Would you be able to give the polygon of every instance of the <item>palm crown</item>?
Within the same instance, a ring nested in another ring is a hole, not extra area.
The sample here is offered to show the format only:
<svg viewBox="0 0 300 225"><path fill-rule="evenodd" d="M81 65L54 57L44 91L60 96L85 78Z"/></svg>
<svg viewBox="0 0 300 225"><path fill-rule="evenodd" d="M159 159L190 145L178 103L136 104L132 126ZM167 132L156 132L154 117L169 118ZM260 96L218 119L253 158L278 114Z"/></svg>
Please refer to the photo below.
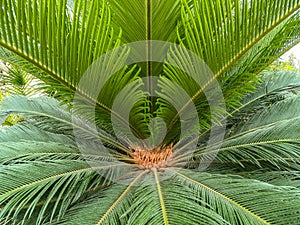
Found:
<svg viewBox="0 0 300 225"><path fill-rule="evenodd" d="M68 2L67 0L1 0L0 16L0 53L2 59L43 80L42 87L56 99L47 97L29 98L22 96L14 96L4 99L1 105L1 118L10 113L21 113L25 121L14 126L1 129L0 143L1 151L0 224L218 224L300 224L299 160L300 156L299 143L299 74L285 71L266 72L264 68L299 41L299 14L300 2L296 0L242 0L164 0L141 1L97 0Z"/></svg>

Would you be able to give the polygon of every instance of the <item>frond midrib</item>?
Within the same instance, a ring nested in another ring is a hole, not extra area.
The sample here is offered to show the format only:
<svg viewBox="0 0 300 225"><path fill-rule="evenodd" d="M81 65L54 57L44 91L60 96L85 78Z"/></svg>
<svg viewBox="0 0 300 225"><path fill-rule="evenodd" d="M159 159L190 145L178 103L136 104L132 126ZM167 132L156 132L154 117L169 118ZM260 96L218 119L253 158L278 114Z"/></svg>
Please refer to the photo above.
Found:
<svg viewBox="0 0 300 225"><path fill-rule="evenodd" d="M34 181L30 183L22 185L6 192L0 194L0 198L6 195L8 195L25 188L33 186L37 184L45 182L53 179L58 178L69 175L83 172L88 171L92 171L96 169L100 169L109 168L116 166L120 166L120 164L116 164L114 165L102 166L92 167L88 166L84 168L79 169L66 172L53 175L49 177L44 178L39 180ZM122 166L127 165L127 166L129 165L125 164Z"/></svg>
<svg viewBox="0 0 300 225"><path fill-rule="evenodd" d="M143 171L145 172L140 173L128 186L122 193L114 202L109 208L102 216L98 222L97 221L96 225L100 225L104 223L102 222L105 222L107 218L110 214L124 198L129 192L135 184L136 183L147 173L147 171Z"/></svg>
<svg viewBox="0 0 300 225"><path fill-rule="evenodd" d="M160 183L158 172L156 168L154 168L153 171L154 175L157 188L157 191L158 195L161 208L161 212L163 217L164 223L165 225L169 225L169 221L168 219L167 212L164 199L161 186Z"/></svg>
<svg viewBox="0 0 300 225"><path fill-rule="evenodd" d="M125 119L120 115L109 108L103 104L91 98L73 85L69 83L68 82L68 81L64 79L52 70L38 61L28 55L8 44L2 39L0 39L0 45L10 51L16 54L29 62L39 68L54 79L66 87L67 87L73 92L87 100L90 104L94 105L94 104L98 107L104 110L104 111L113 115L121 121L122 123L127 124ZM129 123L129 125L133 132L134 132L139 138L140 134L136 128L131 125L131 123Z"/></svg>
<svg viewBox="0 0 300 225"><path fill-rule="evenodd" d="M241 205L240 204L229 197L221 193L206 185L192 179L178 172L173 169L167 169L171 172L181 177L186 180L195 184L217 195L231 204L245 212L258 221L263 223L267 225L271 225L271 223L270 223L261 217L245 207Z"/></svg>
<svg viewBox="0 0 300 225"><path fill-rule="evenodd" d="M215 143L211 145L207 145L207 146L196 149L194 150L196 151L200 151L205 149L208 148L219 145L225 142L239 137L257 131L257 130L267 128L283 122L285 122L296 119L300 119L300 116L292 118L279 120L274 122L270 123L260 126L255 127L248 130L246 130L240 133L238 133L232 136L230 136L219 142ZM297 139L285 139L288 140L299 140ZM257 142L252 142L255 143ZM285 140L284 138L283 140Z"/></svg>
<svg viewBox="0 0 300 225"><path fill-rule="evenodd" d="M202 94L204 89L209 86L209 84L217 79L232 66L240 59L241 59L244 54L262 39L275 28L279 25L286 19L289 17L300 8L300 2L299 4L286 13L283 17L279 18L278 19L277 21L270 25L270 27L260 34L255 38L246 46L238 53L225 65L217 72L216 73L213 78L191 97L187 103L182 107L176 115L171 121L167 129L169 132L179 118L179 114L180 116L188 107L191 104Z"/></svg>
<svg viewBox="0 0 300 225"><path fill-rule="evenodd" d="M66 155L64 156L70 155L83 157L81 156L88 157L94 157L101 158L102 160L106 159L106 161L111 162L117 160L113 157L105 156L100 156L99 154L95 155L87 154L78 153L66 152L42 152L43 151L39 152L30 153L15 155L12 157L19 157L34 156L51 155ZM41 142L39 143L43 143L45 142Z"/></svg>
<svg viewBox="0 0 300 225"><path fill-rule="evenodd" d="M26 110L22 110L23 113L27 113L37 115L46 117L51 118L58 121L62 122L83 131L88 133L92 136L98 139L105 141L110 144L121 149L125 151L128 149L118 143L117 141L112 141L108 139L101 136L97 135L94 133L88 130L84 129L84 128L73 123L69 121L47 114L35 111Z"/></svg>

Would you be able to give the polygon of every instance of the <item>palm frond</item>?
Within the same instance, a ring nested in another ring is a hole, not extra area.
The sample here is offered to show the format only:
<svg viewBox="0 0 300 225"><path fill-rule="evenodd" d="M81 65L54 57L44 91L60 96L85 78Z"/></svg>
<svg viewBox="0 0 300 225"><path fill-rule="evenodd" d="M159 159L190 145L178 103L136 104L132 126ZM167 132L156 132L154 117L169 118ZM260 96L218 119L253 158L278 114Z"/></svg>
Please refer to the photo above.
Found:
<svg viewBox="0 0 300 225"><path fill-rule="evenodd" d="M266 0L258 2L252 1L226 0L228 1L194 1L192 10L185 0L183 9L183 20L186 28L185 39L188 47L199 55L210 67L213 70L217 77L226 71L253 46L288 18L299 9L300 5L298 1L276 1L276 3L272 1ZM266 7L273 10L265 11Z"/></svg>
<svg viewBox="0 0 300 225"><path fill-rule="evenodd" d="M217 157L222 162L227 162L238 163L241 167L248 162L252 163L260 167L267 162L278 168L290 168L299 169L299 158L300 158L298 130L299 124L299 118L296 118L276 123L276 125L270 125L260 126L255 129L246 131L242 135L229 138L223 142ZM198 156L212 153L208 150L207 152L199 153L197 154Z"/></svg>
<svg viewBox="0 0 300 225"><path fill-rule="evenodd" d="M289 4L285 1L278 1L276 4L271 1L262 1L261 3L245 1L231 1L193 1L192 6L185 2L182 8L183 27L185 27L185 33L181 38L180 43L197 54L210 68L214 75L213 81L208 81L200 88L181 70L167 64L164 69L165 76L175 82L181 85L191 98L182 109L182 112L189 105L194 104L203 115L209 115L209 113L203 87L207 89L212 86L210 82L218 80L227 108L237 108L240 104L240 100L248 93L255 90L255 86L258 81L258 73L262 71L274 59L282 54L297 43L299 39L299 14L296 12L300 5L294 1ZM171 50L168 60L173 57L178 59L181 62L185 62L189 65L184 54L181 55ZM170 131L179 119L178 115L173 109L171 122L168 131ZM170 104L163 103L160 110L166 114L170 114ZM274 7L274 11L266 13L264 6ZM210 117L202 118L204 124L209 122ZM165 84L163 92L169 92L168 84ZM272 16L273 12L277 16Z"/></svg>
<svg viewBox="0 0 300 225"><path fill-rule="evenodd" d="M38 91L38 87L33 87L33 85L36 85L38 81L31 75L17 68L12 67L12 68L7 69L9 70L9 74L3 77L3 81L5 82L5 87L7 87L7 91L11 94L14 94L25 95L29 96L37 94L41 94L42 93Z"/></svg>
<svg viewBox="0 0 300 225"><path fill-rule="evenodd" d="M51 220L61 218L70 206L88 192L94 189L110 183L114 180L128 173L127 169L131 169L130 165L126 165L116 161L113 156L98 152L93 155L82 155L75 142L65 135L52 135L35 128L31 125L18 125L0 130L1 136L6 133L12 134L4 137L0 141L1 154L0 161L1 178L0 197L0 217L7 221L12 220L16 222L22 218L21 225L27 222L33 213L38 213L34 216L37 224L41 224L44 219ZM33 140L36 135L39 135L39 139ZM95 149L91 149L90 152L95 152ZM99 173L106 176L103 178ZM20 134L25 136L20 138ZM19 137L19 141L14 140ZM90 159L88 164L87 157Z"/></svg>
<svg viewBox="0 0 300 225"><path fill-rule="evenodd" d="M198 199L191 190L182 185L174 179L170 180L164 180L153 172L147 179L146 183L150 183L150 185L143 185L138 188L135 193L134 200L127 212L130 216L127 224L149 224L153 225L158 224L187 224L192 225L199 224L228 224L221 216L211 210L208 205L206 205L202 199ZM204 207L198 203L204 203Z"/></svg>
<svg viewBox="0 0 300 225"><path fill-rule="evenodd" d="M55 97L55 98L60 100L65 103L70 103L74 96L74 90L72 90L67 87L63 84L56 80L48 74L45 71L19 56L8 50L2 47L0 47L0 59L4 61L9 63L11 65L16 68L20 68L23 71L27 73L32 75L41 81L43 81L38 83L39 88L49 95Z"/></svg>
<svg viewBox="0 0 300 225"><path fill-rule="evenodd" d="M281 122L292 120L296 122L298 117L300 116L298 111L297 108L299 108L300 104L300 100L299 95L295 95L281 101L276 102L271 105L266 107L262 110L253 115L242 127L236 131L236 135L250 130L255 130L258 128L271 126Z"/></svg>
<svg viewBox="0 0 300 225"><path fill-rule="evenodd" d="M11 127L5 127L1 128L1 133L3 134L0 138L0 142L4 142L9 141L13 142L24 141L50 141L58 143L71 144L75 145L74 144L74 140L71 136L63 135L56 133L45 131L34 125L29 123L23 123L21 124L17 124ZM38 135L35 134L40 134Z"/></svg>
<svg viewBox="0 0 300 225"><path fill-rule="evenodd" d="M60 106L60 102L52 98L46 97L46 96L34 98L28 98L25 96L10 96L1 103L1 110L11 113L20 113L24 115L26 120L30 120L33 124L41 129L54 133L60 133L68 135L73 135L73 128L81 132L82 138L87 137L85 138L97 140L102 140L113 145L122 149L127 148L121 144L122 143L117 144L116 139L107 132L105 132L102 128L101 132L97 132L92 129L87 121L81 118L81 119L71 114L71 112L67 110L67 106Z"/></svg>
<svg viewBox="0 0 300 225"><path fill-rule="evenodd" d="M2 182L1 186L0 203L2 207L1 212L1 218L11 219L9 218L17 219L20 212L26 205L30 205L26 210L25 220L31 215L38 202L41 202L43 196L47 196L42 212L41 210L40 218L42 218L45 210L50 202L56 194L62 198L62 195L66 194L69 198L65 203L65 207L75 200L74 195L78 197L80 193L70 192L71 189L78 191L84 187L89 181L82 182L83 177L87 177L84 179L91 179L92 170L84 161L57 160L55 163L54 159L52 162L39 162L23 164L5 165L1 165L1 178ZM67 189L63 186L70 184L70 180L75 183ZM60 193L57 191L62 188L64 191ZM63 207L59 208L62 214ZM53 213L56 213L54 209Z"/></svg>
<svg viewBox="0 0 300 225"><path fill-rule="evenodd" d="M227 126L232 127L230 126L235 125L230 129L234 130L238 126L243 126L245 122L249 120L254 114L258 114L258 112L269 106L275 102L275 103L288 97L288 93L294 92L299 86L299 73L291 71L278 70L280 71L266 71L260 75L261 82L254 93L249 94L242 99L242 104L237 108L230 112L230 116L227 122Z"/></svg>
<svg viewBox="0 0 300 225"><path fill-rule="evenodd" d="M127 220L126 216L123 216L129 206L131 205L133 197L134 186L140 179L145 173L142 173L137 175L135 179L128 185L124 185L116 184L109 187L109 188L89 197L70 209L67 213L62 221L54 224L62 224L67 225L84 223L101 225L104 224L123 224Z"/></svg>
<svg viewBox="0 0 300 225"><path fill-rule="evenodd" d="M175 171L176 176L179 180L180 183L185 185L193 190L196 196L207 204L227 221L231 224L238 224L243 223L256 225L259 224L298 224L300 219L298 206L299 202L299 190L286 187L277 187L269 184L254 180L246 179L236 176L201 173L202 174L191 172ZM268 203L268 207L266 207L266 202Z"/></svg>
<svg viewBox="0 0 300 225"><path fill-rule="evenodd" d="M19 1L17 5L14 1L4 1L1 10L3 15L1 22L1 45L11 50L17 54L25 58L62 81L70 79L70 85L74 87L83 73L92 62L92 57L96 58L112 47L112 41L108 34L113 35L112 31L109 24L109 10L102 2L94 1L89 3L78 1L74 1L74 8L71 13L67 7L67 1L51 1L43 3L27 0L29 1ZM55 10L56 13L50 14L50 10ZM94 46L97 52L90 51ZM95 46L94 40L97 41ZM73 74L71 78L69 74ZM63 67L62 65L69 65ZM106 48L101 47L106 46Z"/></svg>
<svg viewBox="0 0 300 225"><path fill-rule="evenodd" d="M171 1L162 1L154 0L141 1L137 0L125 2L117 0L118 1L109 1L109 3L113 12L112 17L112 22L114 26L122 29L122 41L126 43L148 40L174 41L177 35L176 28L181 15L180 12L180 7L181 3L179 0ZM151 61L151 56L156 49L149 43L147 51L149 62L139 63L139 64L142 69L142 76L157 76L161 73L162 67L162 63L156 63Z"/></svg>
<svg viewBox="0 0 300 225"><path fill-rule="evenodd" d="M151 40L174 41L177 35L176 31L176 27L178 24L178 20L180 17L180 8L181 2L177 0L172 2L168 1L161 2L156 0L154 1L138 1L134 0L129 2L113 1L109 1L111 8L114 13L112 15L112 20L113 24L117 27L121 27L123 31L122 39L125 43L146 40Z"/></svg>
<svg viewBox="0 0 300 225"><path fill-rule="evenodd" d="M226 117L227 121L226 125L227 129L225 141L230 140L259 129L262 130L269 126L275 126L279 123L285 121L295 119L297 118L297 110L299 98L298 94L299 82L299 73L291 71L278 70L280 71L267 71L260 75L261 82L256 91L245 96L240 107L233 110ZM210 130L218 125L214 125L204 132L197 136L189 143L184 146L185 148L192 145L199 137L204 141ZM198 149L203 150L212 146L205 146ZM215 145L222 144L219 140Z"/></svg>
<svg viewBox="0 0 300 225"><path fill-rule="evenodd" d="M300 188L300 176L299 171L275 171L269 172L259 171L255 171L257 172L253 172L243 175L251 179L255 179L272 184L272 185L281 186L288 186Z"/></svg>
<svg viewBox="0 0 300 225"><path fill-rule="evenodd" d="M139 70L123 68L121 71L115 71L115 65L123 65L128 55L128 48L115 49L120 46L120 41L121 31L116 35L110 23L110 11L108 5L103 1L74 1L74 7L71 11L67 6L67 0L50 1L42 3L34 0L19 1L17 5L14 0L4 1L1 11L1 28L0 45L28 61L43 71L54 79L45 78L50 84L57 84L58 81L61 85L56 85L56 89L62 89L60 95L63 95L65 88L70 90L65 92L68 94L64 100L70 103L74 98L67 99L71 93L77 91L78 95L82 96L96 106L104 123L105 119L108 125L110 121L110 114L116 114L110 107L112 103L102 102L109 96L115 97L119 90L132 81L136 80ZM93 71L87 69L93 63L99 63L99 60L103 63L106 63L106 67L97 68L97 74L90 73ZM98 91L104 86L116 85L117 89L107 88L105 94L98 96ZM94 74L82 84L80 82L84 74L88 73ZM115 76L123 79L110 78L113 82L108 82L110 74L118 72ZM131 126L136 135L144 132L135 130L134 126ZM124 120L121 115L118 115L120 122ZM102 55L110 50L112 50L111 54ZM57 13L50 13L52 9ZM96 61L101 56L103 57Z"/></svg>

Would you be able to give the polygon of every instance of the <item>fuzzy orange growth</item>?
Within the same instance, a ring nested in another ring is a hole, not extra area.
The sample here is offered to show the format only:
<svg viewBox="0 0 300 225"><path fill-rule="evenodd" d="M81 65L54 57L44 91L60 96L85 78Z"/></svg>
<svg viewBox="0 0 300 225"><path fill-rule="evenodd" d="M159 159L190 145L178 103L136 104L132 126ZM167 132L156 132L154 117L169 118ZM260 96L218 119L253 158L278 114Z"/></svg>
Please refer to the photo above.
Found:
<svg viewBox="0 0 300 225"><path fill-rule="evenodd" d="M155 148L149 151L149 150L142 149L138 147L134 148L134 152L132 153L132 157L137 165L138 165L145 169L158 168L156 169L164 168L168 166L172 157L172 146L168 146L166 147L157 149Z"/></svg>

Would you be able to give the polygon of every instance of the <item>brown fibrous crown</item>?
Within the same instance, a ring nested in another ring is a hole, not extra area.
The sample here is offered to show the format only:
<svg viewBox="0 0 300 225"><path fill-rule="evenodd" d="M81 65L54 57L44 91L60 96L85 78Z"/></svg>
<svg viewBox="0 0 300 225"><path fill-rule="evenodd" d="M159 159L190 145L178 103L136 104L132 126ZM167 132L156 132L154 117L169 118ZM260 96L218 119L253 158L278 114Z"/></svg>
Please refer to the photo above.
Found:
<svg viewBox="0 0 300 225"><path fill-rule="evenodd" d="M138 146L134 146L132 149L131 157L136 165L143 169L153 169L151 168L162 169L171 166L171 162L173 157L172 145L168 145L170 146L158 147L160 148L154 148L150 150Z"/></svg>

